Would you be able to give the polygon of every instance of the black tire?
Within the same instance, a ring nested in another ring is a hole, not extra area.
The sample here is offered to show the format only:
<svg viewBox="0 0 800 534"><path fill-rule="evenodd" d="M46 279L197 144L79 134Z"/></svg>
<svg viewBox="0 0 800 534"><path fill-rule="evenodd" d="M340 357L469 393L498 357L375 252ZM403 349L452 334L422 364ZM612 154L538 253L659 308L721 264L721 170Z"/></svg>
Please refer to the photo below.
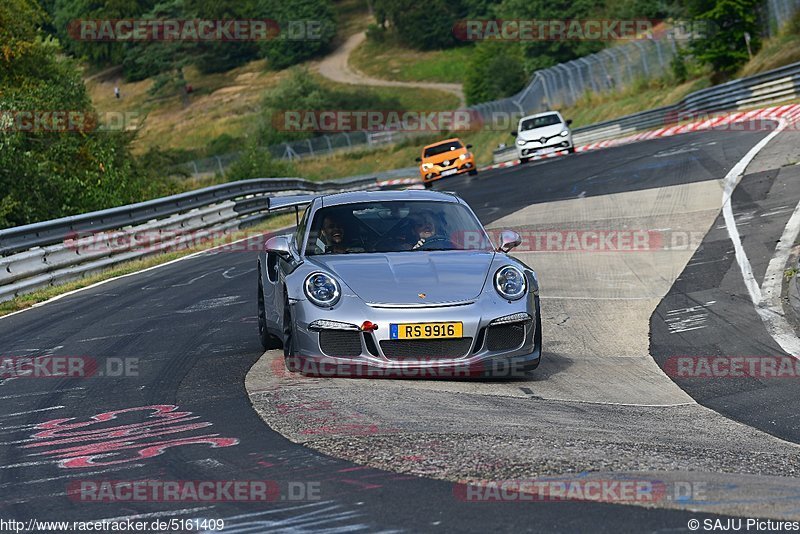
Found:
<svg viewBox="0 0 800 534"><path fill-rule="evenodd" d="M258 320L259 336L262 347L265 351L268 350L280 348L282 344L280 339L268 332L266 325L266 314L263 293L263 283L261 277L261 267L259 263L258 272L259 277L258 286Z"/></svg>
<svg viewBox="0 0 800 534"><path fill-rule="evenodd" d="M291 313L288 300L288 295L285 298L283 326L283 339L284 361L286 369L291 372L296 372L300 371L300 365L296 355L295 356L294 333L293 322L291 317Z"/></svg>
<svg viewBox="0 0 800 534"><path fill-rule="evenodd" d="M575 152L575 147L573 146L567 149L568 154L574 154Z"/></svg>
<svg viewBox="0 0 800 534"><path fill-rule="evenodd" d="M429 182L423 182L425 189L429 189L432 187L433 183L432 181L427 181Z"/></svg>
<svg viewBox="0 0 800 534"><path fill-rule="evenodd" d="M472 176L474 176L478 174L478 170L477 169L473 169L469 171L469 175Z"/></svg>
<svg viewBox="0 0 800 534"><path fill-rule="evenodd" d="M529 160L531 158L527 157L521 157L520 160L520 164L526 164Z"/></svg>

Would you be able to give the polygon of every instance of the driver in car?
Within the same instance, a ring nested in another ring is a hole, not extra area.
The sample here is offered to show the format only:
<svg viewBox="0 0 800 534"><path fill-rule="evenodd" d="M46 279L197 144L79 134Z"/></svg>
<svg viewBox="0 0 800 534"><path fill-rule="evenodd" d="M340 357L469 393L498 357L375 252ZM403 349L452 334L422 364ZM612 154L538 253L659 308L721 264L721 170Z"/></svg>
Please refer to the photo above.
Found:
<svg viewBox="0 0 800 534"><path fill-rule="evenodd" d="M437 233L436 221L432 213L425 211L418 214L412 218L412 227L416 238L418 239L411 249L414 250L418 249L434 237Z"/></svg>

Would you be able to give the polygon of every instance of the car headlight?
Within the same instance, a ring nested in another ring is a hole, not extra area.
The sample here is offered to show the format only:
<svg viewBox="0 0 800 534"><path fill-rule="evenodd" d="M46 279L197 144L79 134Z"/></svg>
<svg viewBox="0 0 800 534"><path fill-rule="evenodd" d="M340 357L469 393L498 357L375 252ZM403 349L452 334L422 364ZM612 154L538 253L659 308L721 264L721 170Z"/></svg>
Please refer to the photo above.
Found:
<svg viewBox="0 0 800 534"><path fill-rule="evenodd" d="M304 285L305 294L312 303L320 307L331 307L337 303L341 295L340 286L334 278L324 273L318 272L309 275L306 279Z"/></svg>
<svg viewBox="0 0 800 534"><path fill-rule="evenodd" d="M511 266L500 267L495 274L494 279L495 288L500 296L508 300L517 300L525 295L527 288L526 280L524 275L518 268Z"/></svg>
<svg viewBox="0 0 800 534"><path fill-rule="evenodd" d="M463 160L467 159L468 155L469 154L465 153L460 155L459 156L459 160Z"/></svg>
<svg viewBox="0 0 800 534"><path fill-rule="evenodd" d="M526 142L526 141L522 139L518 139L516 142L518 146L519 145L521 146L527 143Z"/></svg>
<svg viewBox="0 0 800 534"><path fill-rule="evenodd" d="M433 164L429 163L423 163L422 166L422 170L429 170L433 168Z"/></svg>
<svg viewBox="0 0 800 534"><path fill-rule="evenodd" d="M565 130L567 129L564 130L560 132L560 136L565 137L568 135L569 135L569 130Z"/></svg>

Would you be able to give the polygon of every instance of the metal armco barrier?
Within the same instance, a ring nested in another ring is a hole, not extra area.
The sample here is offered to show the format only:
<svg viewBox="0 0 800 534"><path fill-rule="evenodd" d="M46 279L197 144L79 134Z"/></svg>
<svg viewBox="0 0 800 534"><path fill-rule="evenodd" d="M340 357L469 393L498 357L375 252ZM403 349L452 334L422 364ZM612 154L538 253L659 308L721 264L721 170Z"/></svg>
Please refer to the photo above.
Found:
<svg viewBox="0 0 800 534"><path fill-rule="evenodd" d="M229 183L135 204L60 219L0 230L0 302L39 288L60 284L97 272L122 262L188 246L195 242L254 224L267 216L268 196L275 193L308 192L327 192L374 188L379 185L373 177L354 177L335 181L313 182L298 178L255 179Z"/></svg>
<svg viewBox="0 0 800 534"><path fill-rule="evenodd" d="M651 129L667 126L698 115L724 111L737 110L778 103L800 98L800 62L752 76L732 81L692 93L676 104L637 113L579 128L573 129L573 138L576 145L583 145L626 136ZM495 164L514 158L515 148L511 148L493 153Z"/></svg>

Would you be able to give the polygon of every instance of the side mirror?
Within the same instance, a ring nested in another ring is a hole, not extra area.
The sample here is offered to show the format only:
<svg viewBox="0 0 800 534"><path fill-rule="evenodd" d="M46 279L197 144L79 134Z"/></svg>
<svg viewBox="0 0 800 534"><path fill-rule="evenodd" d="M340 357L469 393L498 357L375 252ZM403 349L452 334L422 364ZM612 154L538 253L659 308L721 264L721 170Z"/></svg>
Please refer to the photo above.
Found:
<svg viewBox="0 0 800 534"><path fill-rule="evenodd" d="M289 245L289 236L283 235L272 237L266 241L265 246L266 253L274 253L284 258L287 258L291 256Z"/></svg>
<svg viewBox="0 0 800 534"><path fill-rule="evenodd" d="M564 122L568 125L571 125L573 121L571 120L573 119L568 119Z"/></svg>
<svg viewBox="0 0 800 534"><path fill-rule="evenodd" d="M513 131L512 130L511 135L515 137L517 136L517 132L515 131Z"/></svg>
<svg viewBox="0 0 800 534"><path fill-rule="evenodd" d="M466 149L470 149L474 146L470 144L467 144L466 147Z"/></svg>
<svg viewBox="0 0 800 534"><path fill-rule="evenodd" d="M506 253L513 249L521 244L521 238L518 233L510 230L505 230L501 232L499 237L500 243L498 250Z"/></svg>
<svg viewBox="0 0 800 534"><path fill-rule="evenodd" d="M419 157L415 158L416 163L417 162L421 162L422 161L421 157Z"/></svg>

